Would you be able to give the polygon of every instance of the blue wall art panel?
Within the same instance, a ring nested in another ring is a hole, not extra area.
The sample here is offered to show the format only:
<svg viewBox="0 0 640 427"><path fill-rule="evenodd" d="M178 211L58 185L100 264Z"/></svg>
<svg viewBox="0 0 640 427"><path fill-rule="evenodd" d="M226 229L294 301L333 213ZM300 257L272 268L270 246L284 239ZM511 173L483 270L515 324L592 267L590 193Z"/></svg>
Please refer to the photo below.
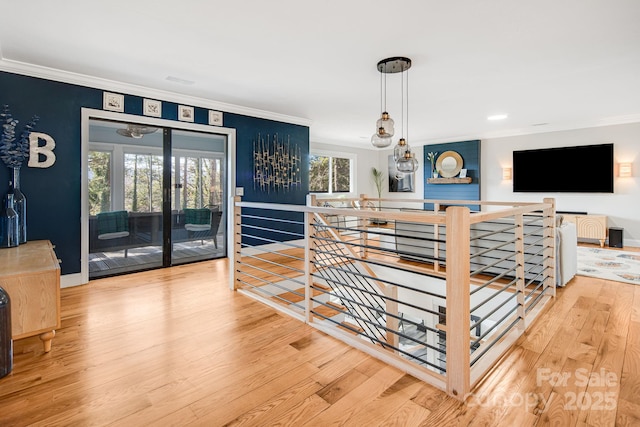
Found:
<svg viewBox="0 0 640 427"><path fill-rule="evenodd" d="M465 141L430 145L424 146L424 177L425 181L424 190L424 198L436 200L481 200L480 189L480 167L481 163L480 158L480 140L472 140L470 141ZM452 151L458 153L462 159L462 168L466 169L466 176L471 178L471 183L441 184L429 183L428 179L432 177L431 164L428 158L429 153L437 153L436 158L448 151ZM424 209L433 210L433 203L426 203ZM472 210L480 210L479 205L466 205Z"/></svg>

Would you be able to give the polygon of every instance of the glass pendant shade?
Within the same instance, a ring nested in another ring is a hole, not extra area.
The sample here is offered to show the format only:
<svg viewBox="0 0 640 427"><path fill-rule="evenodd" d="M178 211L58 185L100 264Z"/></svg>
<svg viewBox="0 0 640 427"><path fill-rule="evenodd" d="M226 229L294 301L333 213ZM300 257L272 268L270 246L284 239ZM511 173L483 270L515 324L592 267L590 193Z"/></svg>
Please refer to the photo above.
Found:
<svg viewBox="0 0 640 427"><path fill-rule="evenodd" d="M383 127L379 127L378 132L372 136L371 141L372 145L378 148L382 148L390 146L392 142L392 138L391 135L388 135Z"/></svg>
<svg viewBox="0 0 640 427"><path fill-rule="evenodd" d="M390 118L390 117L387 111L383 112L380 119L378 120L376 125L378 129L382 128L385 130L385 134L389 135L391 138L394 134L394 120Z"/></svg>
<svg viewBox="0 0 640 427"><path fill-rule="evenodd" d="M406 173L411 173L416 171L418 167L418 162L410 151L406 151L404 156L396 161L396 167L399 172Z"/></svg>
<svg viewBox="0 0 640 427"><path fill-rule="evenodd" d="M404 138L400 138L397 144L394 148L394 152L393 157L395 162L396 161L401 158L403 158L406 151L408 151L409 147Z"/></svg>

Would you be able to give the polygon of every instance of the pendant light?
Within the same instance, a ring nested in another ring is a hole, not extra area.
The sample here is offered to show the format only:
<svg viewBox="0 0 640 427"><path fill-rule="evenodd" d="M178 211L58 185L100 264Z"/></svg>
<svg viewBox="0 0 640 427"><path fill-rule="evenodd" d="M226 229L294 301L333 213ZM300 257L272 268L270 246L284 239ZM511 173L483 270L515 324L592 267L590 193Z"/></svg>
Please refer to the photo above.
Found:
<svg viewBox="0 0 640 427"><path fill-rule="evenodd" d="M411 61L407 58L397 58L405 61L406 66L403 66L401 72L401 125L402 135L394 149L394 158L397 171L401 173L410 173L415 172L418 168L418 162L412 152L408 142L408 106L409 102L408 97L408 70L411 66ZM405 137L405 121L406 123L406 140ZM405 101L406 103L406 117L405 114ZM405 85L405 73L407 76Z"/></svg>
<svg viewBox="0 0 640 427"><path fill-rule="evenodd" d="M394 121L390 116L386 108L386 74L380 68L380 63L378 63L378 70L380 71L381 103L381 118L376 121L376 131L371 139L371 143L378 148L384 148L391 145L393 136L395 131L394 126Z"/></svg>

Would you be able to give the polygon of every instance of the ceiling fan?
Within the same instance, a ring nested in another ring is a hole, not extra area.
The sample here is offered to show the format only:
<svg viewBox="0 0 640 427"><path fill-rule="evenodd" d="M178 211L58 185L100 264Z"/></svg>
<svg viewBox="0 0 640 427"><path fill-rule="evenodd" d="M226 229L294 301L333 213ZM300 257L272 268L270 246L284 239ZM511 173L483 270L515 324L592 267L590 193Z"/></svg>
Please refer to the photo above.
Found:
<svg viewBox="0 0 640 427"><path fill-rule="evenodd" d="M122 128L115 130L118 134L123 136L138 139L142 138L144 135L156 132L159 129L155 127L141 125L131 124L127 124L127 128Z"/></svg>

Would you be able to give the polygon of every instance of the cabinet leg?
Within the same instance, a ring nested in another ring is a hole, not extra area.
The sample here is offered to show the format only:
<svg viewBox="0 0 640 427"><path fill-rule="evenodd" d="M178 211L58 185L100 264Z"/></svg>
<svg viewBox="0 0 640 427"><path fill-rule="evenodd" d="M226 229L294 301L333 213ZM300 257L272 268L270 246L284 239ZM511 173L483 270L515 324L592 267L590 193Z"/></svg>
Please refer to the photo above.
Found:
<svg viewBox="0 0 640 427"><path fill-rule="evenodd" d="M44 351L45 353L50 351L51 350L52 340L55 336L55 330L51 330L53 331L46 332L42 334L38 337L43 341Z"/></svg>
<svg viewBox="0 0 640 427"><path fill-rule="evenodd" d="M601 240L599 240L601 248L605 248L604 247L605 240L603 239Z"/></svg>

